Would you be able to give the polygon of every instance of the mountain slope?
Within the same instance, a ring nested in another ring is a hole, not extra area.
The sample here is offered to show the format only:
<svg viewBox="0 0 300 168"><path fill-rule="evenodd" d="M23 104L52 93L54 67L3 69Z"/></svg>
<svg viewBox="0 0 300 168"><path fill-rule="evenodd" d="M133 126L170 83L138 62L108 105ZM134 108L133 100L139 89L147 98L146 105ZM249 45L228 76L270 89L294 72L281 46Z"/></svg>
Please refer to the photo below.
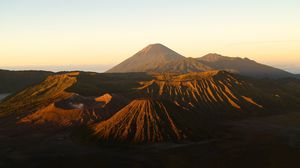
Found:
<svg viewBox="0 0 300 168"><path fill-rule="evenodd" d="M286 71L262 64L256 62L252 60L246 58L234 57L230 57L224 56L217 54L208 54L202 57L198 58L187 58L160 44L153 44L148 46L133 56L124 61L106 72L111 73L141 72L160 73L180 73L197 72L201 72L209 70L224 70L243 75L248 76L262 78L278 78L295 77L297 76Z"/></svg>
<svg viewBox="0 0 300 168"><path fill-rule="evenodd" d="M0 107L0 117L11 114L17 115L23 111L30 111L41 108L43 106L48 105L56 100L63 99L70 97L74 94L66 92L64 90L76 83L76 76L80 73L67 73L65 74L59 74L50 76L45 80L41 83L34 86L28 88L18 93L5 101L1 102Z"/></svg>
<svg viewBox="0 0 300 168"><path fill-rule="evenodd" d="M211 70L213 69L201 63L195 59L193 58L184 58L186 59L172 61L166 64L161 65L158 67L150 71L154 72L163 73L182 73L197 72L201 72Z"/></svg>
<svg viewBox="0 0 300 168"><path fill-rule="evenodd" d="M48 76L54 73L46 71L14 71L4 70L0 70L0 80L1 78L0 87L0 94L3 93L14 93L20 90L35 84L42 82Z"/></svg>
<svg viewBox="0 0 300 168"><path fill-rule="evenodd" d="M184 59L185 57L166 47L161 44L153 44L148 46L131 57L127 59L118 65L107 71L108 73L112 73L123 72L121 73L128 72L147 72L157 68L158 67L170 62L174 61L178 61Z"/></svg>
<svg viewBox="0 0 300 168"><path fill-rule="evenodd" d="M97 117L95 113L85 112L84 109L77 107L79 108L66 109L58 107L55 103L51 103L51 104L25 117L20 119L19 124L27 124L44 125L49 124L47 125L62 127L70 126L77 123L86 123L89 122L84 120L96 121ZM92 118L93 120L90 119Z"/></svg>
<svg viewBox="0 0 300 168"><path fill-rule="evenodd" d="M93 123L101 121L109 118L118 111L122 108L129 102L126 98L119 95L108 93L94 99L89 97L85 97L75 94L67 98L54 100L51 104L39 108L35 111L25 116L18 121L19 124L30 124L44 126L48 126L53 128L62 127L68 127L76 125L84 125Z"/></svg>
<svg viewBox="0 0 300 168"><path fill-rule="evenodd" d="M59 127L66 127L81 124L87 124L100 121L108 118L128 104L128 98L120 94L108 93L104 90L102 92L100 89L92 90L93 94L101 96L87 96L81 95L67 90L74 86L81 91L86 89L86 85L91 86L91 88L95 88L93 84L94 81L102 82L98 77L103 78L108 78L109 86L111 87L112 80L118 79L118 77L106 77L106 74L94 76L96 75L92 73L74 72L69 73L65 73L49 76L46 80L41 83L26 89L12 96L3 102L0 103L0 117L13 116L14 120L16 119L19 124L32 124L37 125L50 126L54 128ZM81 86L77 84L79 81L79 84L84 82L86 76L89 76L94 80L90 80ZM119 85L120 80L114 84ZM121 81L124 75L123 75L121 75ZM138 78L140 75L136 74ZM105 84L100 86L105 86Z"/></svg>
<svg viewBox="0 0 300 168"><path fill-rule="evenodd" d="M92 126L93 136L102 141L121 141L137 143L157 142L199 139L209 135L205 129L210 129L202 125L206 122L223 121L227 119L238 119L247 117L274 114L285 111L299 109L299 80L295 79L272 79L264 80L245 77L224 71L215 70L203 72L193 72L184 74L160 73L151 74L141 73L95 73L75 72L52 75L40 84L30 87L14 95L0 103L0 117L12 116L12 120L20 124L45 126L53 125L49 128L64 127L79 125Z"/></svg>
<svg viewBox="0 0 300 168"><path fill-rule="evenodd" d="M135 143L172 141L173 140L182 140L186 138L192 134L195 135L199 135L200 129L197 131L194 118L190 114L174 104L170 103L166 103L158 100L144 99L137 99L139 100L134 100L129 104L118 112L114 116L109 119L98 124L94 128L94 136L97 136L101 140L113 142L126 141Z"/></svg>
<svg viewBox="0 0 300 168"><path fill-rule="evenodd" d="M168 76L164 77L162 76L155 80L143 83L143 86L139 87L140 94L150 96L151 98L168 100L187 109L207 113L216 113L220 112L224 114L233 115L236 114L231 112L239 112L260 111L264 109L263 101L257 102L263 95L257 95L253 94L258 88L232 74L222 71L206 71L208 72L196 73L191 73L180 75Z"/></svg>
<svg viewBox="0 0 300 168"><path fill-rule="evenodd" d="M247 76L258 77L262 78L266 77L275 78L290 77L294 77L294 75L288 72L269 66L261 64L247 58L234 57L230 57L224 56L217 54L209 54L204 56L197 59L199 61L203 64L217 70L225 70Z"/></svg>
<svg viewBox="0 0 300 168"><path fill-rule="evenodd" d="M286 95L284 91L278 91L279 87L269 90L266 89L258 83L252 83L253 81L247 78L223 71L206 71L208 72L189 73L180 75L168 74L156 74L154 80L140 82L141 86L132 93L135 97L128 105L106 120L95 124L92 128L94 137L99 141L110 142L146 143L172 141L189 140L198 139L204 136L208 136L207 128L204 126L205 122L214 122L219 120L244 118L251 116L258 116L276 113L278 109L285 109L289 104L285 99L296 104L297 97Z"/></svg>

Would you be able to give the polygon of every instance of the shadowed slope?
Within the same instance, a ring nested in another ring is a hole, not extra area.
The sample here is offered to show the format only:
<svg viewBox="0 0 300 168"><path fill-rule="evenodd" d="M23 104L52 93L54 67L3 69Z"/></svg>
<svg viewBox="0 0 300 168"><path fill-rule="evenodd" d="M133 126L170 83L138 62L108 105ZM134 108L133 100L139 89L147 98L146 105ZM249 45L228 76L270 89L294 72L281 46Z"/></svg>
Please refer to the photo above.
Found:
<svg viewBox="0 0 300 168"><path fill-rule="evenodd" d="M3 93L14 93L32 85L37 84L41 82L46 79L49 75L53 74L53 72L45 71L14 71L4 70L0 70L0 80L1 78L0 87L0 94Z"/></svg>
<svg viewBox="0 0 300 168"><path fill-rule="evenodd" d="M67 89L68 92L74 92L84 96L97 96L102 95L106 93L122 93L126 94L133 91L134 89L135 88L139 86L139 82L142 81L147 81L153 79L153 76L150 75L146 73L91 73L81 72L79 76L77 78L77 83L73 85L73 86Z"/></svg>

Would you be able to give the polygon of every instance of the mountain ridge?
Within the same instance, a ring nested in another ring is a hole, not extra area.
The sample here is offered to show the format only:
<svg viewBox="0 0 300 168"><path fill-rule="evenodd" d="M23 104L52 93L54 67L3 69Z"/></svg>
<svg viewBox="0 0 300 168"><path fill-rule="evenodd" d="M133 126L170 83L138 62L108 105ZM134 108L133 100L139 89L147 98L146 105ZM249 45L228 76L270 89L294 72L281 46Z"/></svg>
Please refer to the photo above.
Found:
<svg viewBox="0 0 300 168"><path fill-rule="evenodd" d="M208 54L204 56L197 58L196 59L202 63L214 69L232 71L230 72L236 73L247 76L263 78L280 78L291 77L295 77L295 75L286 71L266 65L257 62L248 58L234 57L223 56L219 54Z"/></svg>
<svg viewBox="0 0 300 168"><path fill-rule="evenodd" d="M16 71L6 70L0 69L0 80L1 78L0 87L0 94L3 93L14 93L19 91L25 88L30 86L41 82L45 79L50 75L54 74L53 72L49 71L36 71L32 70Z"/></svg>
<svg viewBox="0 0 300 168"><path fill-rule="evenodd" d="M153 44L149 45L137 53L106 72L109 73L143 72L160 73L180 73L197 72L201 72L209 70L224 70L243 75L248 76L262 78L275 78L296 77L296 75L283 70L266 65L258 63L257 62L247 58L235 57L223 56L219 54L213 53L208 54L198 58L185 57L181 55L161 44Z"/></svg>
<svg viewBox="0 0 300 168"><path fill-rule="evenodd" d="M148 74L144 73L101 73L77 72L63 73L52 75L42 82L13 95L4 101L0 103L0 118L8 117L19 125L45 127L50 129L63 128L73 128L77 126L85 126L90 129L89 136L105 142L153 143L157 142L176 141L199 139L210 135L204 130L203 124L208 121L220 121L228 119L237 119L252 116L261 116L273 114L282 109L293 109L299 100L299 80L295 79L285 80L265 80L249 78L221 70L213 70L202 72L191 72L183 74L161 73Z"/></svg>

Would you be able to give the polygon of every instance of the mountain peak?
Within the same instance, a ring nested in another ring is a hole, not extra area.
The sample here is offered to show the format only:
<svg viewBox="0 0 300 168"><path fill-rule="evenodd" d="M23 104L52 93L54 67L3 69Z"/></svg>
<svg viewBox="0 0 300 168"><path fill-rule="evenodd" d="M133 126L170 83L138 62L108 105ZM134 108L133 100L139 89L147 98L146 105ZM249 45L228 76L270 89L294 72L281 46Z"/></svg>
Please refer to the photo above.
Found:
<svg viewBox="0 0 300 168"><path fill-rule="evenodd" d="M214 53L210 53L206 55L204 55L204 56L199 58L199 59L204 61L213 62L217 61L221 59L225 59L228 58L228 57L220 55L221 54Z"/></svg>
<svg viewBox="0 0 300 168"><path fill-rule="evenodd" d="M181 55L169 48L161 44L156 43L158 44L151 44L146 47L134 55L108 71L106 71L111 73L122 72L147 72L157 68L160 66L173 61L176 61L184 59L185 57Z"/></svg>
<svg viewBox="0 0 300 168"><path fill-rule="evenodd" d="M150 44L146 47L163 47L167 48L167 47L160 43L153 43L155 44Z"/></svg>
<svg viewBox="0 0 300 168"><path fill-rule="evenodd" d="M223 55L216 53L209 53L204 56L205 57L225 57Z"/></svg>
<svg viewBox="0 0 300 168"><path fill-rule="evenodd" d="M225 70L231 72L237 73L248 76L261 77L270 77L274 78L283 77L293 77L293 75L285 71L261 64L247 58L235 57L223 56L219 54L215 53L210 53L202 57L198 58L187 58L181 55L169 48L159 43L155 43L147 46L141 50L131 57L127 59L118 65L107 71L109 73L116 73L139 72L156 72L163 73L167 72L176 73L201 72L215 69L216 70Z"/></svg>
<svg viewBox="0 0 300 168"><path fill-rule="evenodd" d="M155 53L164 52L168 52L173 51L174 53L174 51L164 45L159 43L154 43L156 44L150 44L144 48L138 53L142 53L140 52L144 53L155 52Z"/></svg>

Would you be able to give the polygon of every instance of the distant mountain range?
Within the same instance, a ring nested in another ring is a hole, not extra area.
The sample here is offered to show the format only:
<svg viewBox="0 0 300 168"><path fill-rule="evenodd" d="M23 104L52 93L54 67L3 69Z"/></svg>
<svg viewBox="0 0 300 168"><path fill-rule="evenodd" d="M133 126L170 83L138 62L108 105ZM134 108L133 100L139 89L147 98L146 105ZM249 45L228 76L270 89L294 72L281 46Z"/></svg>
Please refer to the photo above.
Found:
<svg viewBox="0 0 300 168"><path fill-rule="evenodd" d="M174 73L201 72L209 70L225 70L231 72L253 77L266 78L274 78L291 77L295 77L295 75L286 71L269 66L261 64L247 58L234 57L230 57L224 56L217 54L209 54L199 58L187 58L179 54L165 46L161 44L152 44L143 49L136 54L129 58L124 61L106 72L111 73L115 73L138 72L146 72L159 73L163 72Z"/></svg>
<svg viewBox="0 0 300 168"><path fill-rule="evenodd" d="M84 72L62 72L56 73L41 71L0 71L0 93L11 93L11 95L0 102L0 118L14 127L17 125L50 129L52 130L70 128L83 129L79 136L98 142L150 143L189 140L200 140L204 138L216 136L210 128L214 122L276 114L288 111L296 111L300 109L300 80L295 78L296 75L266 65L260 64L246 58L232 57L227 57L216 54L209 54L199 58L187 58L160 44L154 44L148 46L136 54L110 70L106 73Z"/></svg>

